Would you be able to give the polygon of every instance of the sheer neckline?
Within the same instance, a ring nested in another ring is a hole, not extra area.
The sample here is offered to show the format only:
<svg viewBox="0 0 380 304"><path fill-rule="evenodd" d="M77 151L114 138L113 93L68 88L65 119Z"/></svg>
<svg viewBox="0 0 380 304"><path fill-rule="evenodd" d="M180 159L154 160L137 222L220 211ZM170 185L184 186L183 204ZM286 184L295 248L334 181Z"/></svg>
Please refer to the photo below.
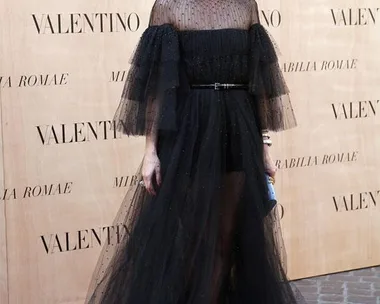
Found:
<svg viewBox="0 0 380 304"><path fill-rule="evenodd" d="M179 33L200 33L205 32L203 33L212 32L221 32L225 31L238 32L249 32L252 28L258 26L262 26L258 23L250 25L248 28L237 28L229 27L223 28L219 28L193 29L178 29L177 27L170 23L163 23L165 24L157 25L150 25L149 28L160 27L169 27L173 29L175 31Z"/></svg>

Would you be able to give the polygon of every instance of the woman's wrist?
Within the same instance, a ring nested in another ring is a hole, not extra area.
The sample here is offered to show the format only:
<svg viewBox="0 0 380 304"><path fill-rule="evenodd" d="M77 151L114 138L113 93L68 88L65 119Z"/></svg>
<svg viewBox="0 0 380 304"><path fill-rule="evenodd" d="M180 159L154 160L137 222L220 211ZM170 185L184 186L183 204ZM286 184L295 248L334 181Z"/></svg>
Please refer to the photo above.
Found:
<svg viewBox="0 0 380 304"><path fill-rule="evenodd" d="M145 154L149 154L152 155L157 154L156 143L155 138L154 136L150 136L146 138L145 150Z"/></svg>
<svg viewBox="0 0 380 304"><path fill-rule="evenodd" d="M145 148L145 154L157 154L157 151L155 145L151 144L149 145L147 144Z"/></svg>
<svg viewBox="0 0 380 304"><path fill-rule="evenodd" d="M265 154L270 152L270 146L266 144L263 144L263 150Z"/></svg>

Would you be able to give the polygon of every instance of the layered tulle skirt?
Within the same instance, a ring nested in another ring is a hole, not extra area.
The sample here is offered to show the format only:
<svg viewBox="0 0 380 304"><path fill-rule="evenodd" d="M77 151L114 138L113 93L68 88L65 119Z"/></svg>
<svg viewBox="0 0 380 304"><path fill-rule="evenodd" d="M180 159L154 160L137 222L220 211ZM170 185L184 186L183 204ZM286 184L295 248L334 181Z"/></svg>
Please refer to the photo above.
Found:
<svg viewBox="0 0 380 304"><path fill-rule="evenodd" d="M232 303L287 304L300 303L287 280L284 268L284 253L276 208L269 200L263 162L263 143L254 112L252 98L246 90L226 90L190 89L177 109L178 116L177 131L159 131L158 154L160 160L163 181L155 196L150 196L141 184L132 185L126 195L115 220L116 225L125 225L127 233L121 237L115 231L110 243L104 247L94 275L87 299L88 303L129 304L209 304L218 299L217 303ZM141 178L141 166L138 173Z"/></svg>

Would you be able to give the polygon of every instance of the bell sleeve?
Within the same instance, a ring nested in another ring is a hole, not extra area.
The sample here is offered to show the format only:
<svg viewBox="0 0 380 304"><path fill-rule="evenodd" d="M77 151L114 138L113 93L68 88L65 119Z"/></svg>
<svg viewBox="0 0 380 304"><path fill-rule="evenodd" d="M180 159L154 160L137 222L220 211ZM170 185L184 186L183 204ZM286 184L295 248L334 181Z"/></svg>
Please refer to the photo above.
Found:
<svg viewBox="0 0 380 304"><path fill-rule="evenodd" d="M121 96L120 102L113 119L117 130L125 134L130 135L138 136L150 134L159 130L176 131L176 92L179 85L179 61L180 57L179 50L178 33L170 23L168 12L164 5L157 1L152 10L148 28L144 31L134 51L130 60L131 65L127 76Z"/></svg>
<svg viewBox="0 0 380 304"><path fill-rule="evenodd" d="M275 44L266 30L260 23L257 4L256 1L253 1L252 12L252 23L249 30L250 47L249 70L250 68L249 89L250 93L255 97L256 107L260 121L261 128L272 131L281 131L295 127L297 124L293 108L289 96L289 91L280 68L276 51Z"/></svg>

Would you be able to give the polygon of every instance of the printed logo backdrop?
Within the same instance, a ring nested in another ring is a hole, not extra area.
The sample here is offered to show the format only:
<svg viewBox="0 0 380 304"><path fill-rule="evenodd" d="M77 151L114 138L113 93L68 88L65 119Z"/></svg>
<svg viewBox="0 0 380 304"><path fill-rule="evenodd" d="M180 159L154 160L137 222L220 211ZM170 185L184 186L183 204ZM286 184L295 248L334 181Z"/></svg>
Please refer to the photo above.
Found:
<svg viewBox="0 0 380 304"><path fill-rule="evenodd" d="M111 230L123 231L124 227L111 224L128 186L137 182L134 174L142 157L144 139L127 138L115 132L110 121L118 104L131 53L147 23L153 0L139 1L110 1L100 4L89 1L50 1L0 0L0 29L1 33L0 56L1 152L0 227L0 303L23 304L83 303L88 283L102 245L107 242ZM276 39L282 52L281 63L290 88L299 124L298 128L275 135L273 152L279 171L276 187L280 201L279 205L288 257L289 276L293 279L380 264L380 155L379 125L380 117L380 60L378 56L380 13L379 3L372 0L326 0L260 0L261 22Z"/></svg>

